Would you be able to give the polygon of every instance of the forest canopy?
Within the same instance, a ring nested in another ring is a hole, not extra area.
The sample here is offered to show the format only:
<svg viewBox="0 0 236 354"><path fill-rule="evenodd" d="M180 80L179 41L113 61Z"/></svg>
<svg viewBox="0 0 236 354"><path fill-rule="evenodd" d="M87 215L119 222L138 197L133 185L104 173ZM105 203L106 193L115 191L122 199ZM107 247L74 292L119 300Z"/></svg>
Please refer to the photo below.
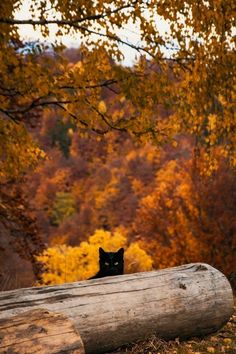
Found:
<svg viewBox="0 0 236 354"><path fill-rule="evenodd" d="M168 142L178 134L187 132L195 137L197 146L203 146L206 161L214 148L220 144L222 154L227 157L232 165L236 165L235 144L235 54L235 31L234 0L229 0L196 2L192 1L139 1L94 1L72 0L29 2L30 18L20 19L16 17L24 2L17 0L2 0L0 6L0 71L1 75L0 96L0 132L2 137L0 145L1 153L4 157L5 145L11 144L12 148L20 147L23 154L28 153L31 161L38 158L40 154L38 150L24 148L31 141L25 142L24 126L34 119L39 120L41 111L47 109L59 111L63 116L71 119L79 128L81 132L105 135L111 130L126 131L140 140L151 140L159 145ZM62 55L60 43L66 33L78 33L81 39L81 59L73 65ZM25 43L20 34L20 28L24 25L39 30L45 38L45 43ZM131 47L139 56L133 67L125 67L121 65L122 53L120 44ZM133 23L140 36L139 45L123 38L118 31ZM51 24L56 24L58 29L55 42L52 47L48 48ZM107 107L101 99L104 87L111 91L112 98ZM8 136L16 130L13 122L18 124L19 138L13 142ZM1 167L8 174L12 162L5 159ZM161 23L158 19L166 20L169 30L161 31ZM124 109L118 114L114 113L114 107L122 105ZM19 167L15 172L21 171L21 163L16 156L14 161ZM167 113L165 118L161 117L160 111L165 109ZM216 163L212 161L213 170Z"/></svg>
<svg viewBox="0 0 236 354"><path fill-rule="evenodd" d="M70 280L78 279L78 268L82 266L79 277L83 279L95 273L98 242L93 243L94 234L105 248L117 234L117 246L126 246L128 271L167 267L189 262L202 261L207 262L229 274L235 267L236 242L235 235L236 176L235 57L235 5L233 0L180 1L174 0L94 1L86 0L1 0L0 5L0 221L10 231L9 244L23 259L33 264L33 271L38 280L63 282L68 275L60 267L67 257L72 257ZM27 41L22 35L23 25L30 31L37 30L45 40ZM78 40L78 48L65 48L63 42L66 35L75 35ZM126 46L137 55L132 65L126 66L123 61ZM92 262L84 265L79 263L85 244L89 249L87 256ZM40 279L37 260L41 261L48 269ZM126 29L133 28L140 40L133 41ZM29 8L28 16L21 17L20 12L27 3ZM51 25L56 25L55 39L51 37ZM0 242L0 253L6 251ZM22 261L17 258L17 262L24 268Z"/></svg>

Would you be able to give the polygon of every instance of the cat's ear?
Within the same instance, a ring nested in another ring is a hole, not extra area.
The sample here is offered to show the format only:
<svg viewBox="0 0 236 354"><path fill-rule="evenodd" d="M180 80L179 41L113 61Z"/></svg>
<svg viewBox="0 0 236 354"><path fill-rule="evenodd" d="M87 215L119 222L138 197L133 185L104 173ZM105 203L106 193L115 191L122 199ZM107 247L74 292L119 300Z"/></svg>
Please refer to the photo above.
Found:
<svg viewBox="0 0 236 354"><path fill-rule="evenodd" d="M122 257L123 257L124 253L124 248L120 248L117 252L118 255Z"/></svg>
<svg viewBox="0 0 236 354"><path fill-rule="evenodd" d="M100 257L104 256L106 252L102 249L104 248L99 247L99 255Z"/></svg>

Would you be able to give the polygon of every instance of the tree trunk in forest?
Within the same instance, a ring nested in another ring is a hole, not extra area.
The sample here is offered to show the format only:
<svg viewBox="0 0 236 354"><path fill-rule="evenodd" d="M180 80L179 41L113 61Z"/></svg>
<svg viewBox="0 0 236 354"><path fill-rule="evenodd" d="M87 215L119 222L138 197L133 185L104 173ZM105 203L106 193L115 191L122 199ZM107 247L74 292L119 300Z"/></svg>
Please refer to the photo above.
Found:
<svg viewBox="0 0 236 354"><path fill-rule="evenodd" d="M138 339L143 339L147 336L154 333L161 337L168 339L177 337L182 338L207 334L215 331L222 327L228 320L233 312L233 296L231 287L225 276L214 268L206 264L195 263L157 271L110 277L55 286L21 289L0 293L0 318L8 318L30 309L41 308L60 313L71 319L81 336L87 353L97 353L115 349L120 346Z"/></svg>
<svg viewBox="0 0 236 354"><path fill-rule="evenodd" d="M63 315L50 312L48 310L38 309L36 310L31 310L7 319L0 319L0 353L13 354L34 354L32 353L43 354L69 353L78 354L84 354L84 347L82 341L78 332L71 321Z"/></svg>

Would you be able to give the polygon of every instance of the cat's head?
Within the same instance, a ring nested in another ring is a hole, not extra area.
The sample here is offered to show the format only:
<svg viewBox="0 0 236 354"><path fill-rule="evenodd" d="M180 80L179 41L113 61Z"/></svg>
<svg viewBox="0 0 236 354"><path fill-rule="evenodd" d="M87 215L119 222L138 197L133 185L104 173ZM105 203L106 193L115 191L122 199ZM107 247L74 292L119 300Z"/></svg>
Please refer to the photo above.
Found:
<svg viewBox="0 0 236 354"><path fill-rule="evenodd" d="M100 246L99 251L99 257L100 271L102 271L105 275L109 276L109 275L113 276L114 275L119 275L123 274L124 264L124 248L120 248L117 252L108 252L104 251Z"/></svg>

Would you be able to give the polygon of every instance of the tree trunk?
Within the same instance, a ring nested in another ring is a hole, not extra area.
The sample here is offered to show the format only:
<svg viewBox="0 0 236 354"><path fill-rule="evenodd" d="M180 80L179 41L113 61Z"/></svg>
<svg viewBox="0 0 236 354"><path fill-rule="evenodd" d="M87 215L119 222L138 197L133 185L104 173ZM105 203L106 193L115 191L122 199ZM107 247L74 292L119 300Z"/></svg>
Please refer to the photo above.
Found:
<svg viewBox="0 0 236 354"><path fill-rule="evenodd" d="M227 322L233 312L233 297L232 290L228 281L224 275L214 268L206 264L195 263L158 271L103 278L55 286L21 289L0 293L0 318L8 318L24 311L34 308L42 308L61 313L72 319L81 336L87 353L97 353L115 349L121 345L143 338L154 333L161 337L168 339L177 337L182 338L207 334L216 331Z"/></svg>
<svg viewBox="0 0 236 354"><path fill-rule="evenodd" d="M0 353L15 354L50 354L63 353L84 354L84 347L78 331L74 327L73 322L61 314L52 313L46 310L41 309L31 310L7 319L0 319Z"/></svg>

